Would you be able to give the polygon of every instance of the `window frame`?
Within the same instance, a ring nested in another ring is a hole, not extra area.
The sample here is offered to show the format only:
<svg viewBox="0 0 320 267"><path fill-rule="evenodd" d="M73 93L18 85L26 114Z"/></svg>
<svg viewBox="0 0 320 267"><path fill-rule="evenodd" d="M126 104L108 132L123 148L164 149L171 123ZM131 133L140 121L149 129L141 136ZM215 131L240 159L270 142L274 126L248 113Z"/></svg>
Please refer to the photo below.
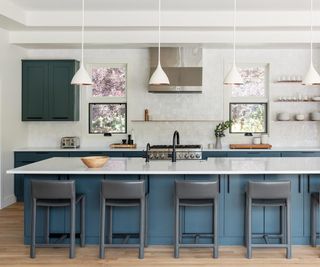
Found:
<svg viewBox="0 0 320 267"><path fill-rule="evenodd" d="M265 131L263 132L250 132L248 133L257 134L267 134L268 132L269 127L268 118L269 107L268 106L268 102L229 102L229 120L233 119L232 118L231 106L235 104L244 104L253 105L255 104L260 105L264 105L265 107ZM232 132L232 127L229 128L229 133L232 134L244 134L248 132Z"/></svg>
<svg viewBox="0 0 320 267"><path fill-rule="evenodd" d="M93 103L92 102L88 103L88 133L91 134L105 134L103 133L99 133L91 132L91 106L94 105L124 105L125 107L125 132L106 132L104 133L109 133L113 135L118 134L127 134L128 130L128 124L127 103L125 102L109 102L105 103L101 102L97 102Z"/></svg>
<svg viewBox="0 0 320 267"><path fill-rule="evenodd" d="M245 96L243 97L239 96L233 97L232 92L233 86L228 85L224 85L224 116L225 120L231 119L231 112L230 105L231 103L236 104L236 103L241 104L266 104L266 131L264 134L269 134L270 132L270 75L271 71L270 70L270 63L260 62L249 62L245 63L238 63L237 67L242 68L265 67L265 80L264 78L265 86L265 96ZM232 64L224 64L224 76L226 75L232 66ZM231 127L228 132L234 136L242 136L246 133L238 132L231 132ZM264 133L258 133L252 132L252 134L262 134Z"/></svg>

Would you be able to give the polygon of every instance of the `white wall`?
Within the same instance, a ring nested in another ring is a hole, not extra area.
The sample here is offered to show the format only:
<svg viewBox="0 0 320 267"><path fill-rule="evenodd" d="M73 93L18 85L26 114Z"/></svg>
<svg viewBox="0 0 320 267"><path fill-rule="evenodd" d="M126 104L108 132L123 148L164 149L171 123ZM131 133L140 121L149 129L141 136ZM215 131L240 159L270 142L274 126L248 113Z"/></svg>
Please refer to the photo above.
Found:
<svg viewBox="0 0 320 267"><path fill-rule="evenodd" d="M204 78L203 83L203 94L181 95L148 94L147 89L149 66L148 68L149 58L147 49L121 49L117 50L86 50L86 63L128 63L128 131L134 128L138 145L144 146L148 142L155 144L166 144L170 142L174 129L180 130L182 143L199 143L207 147L208 143L214 143L213 129L216 122L174 123L149 123L131 122L132 119L142 119L144 109L149 108L152 118L159 119L199 119L218 120L227 119L224 109L224 92L223 81L225 66L232 61L232 54L231 50L213 49L203 49ZM319 128L317 123L278 123L272 122L277 112L286 110L293 113L300 112L307 113L319 108L318 104L307 104L303 103L289 104L278 104L271 101L280 95L289 95L299 93L311 95L320 95L320 90L316 88L308 88L297 85L279 85L272 82L280 75L304 74L309 64L309 50L299 49L243 49L238 51L238 61L244 63L270 63L270 107L271 111L270 126L270 142L275 146L320 146ZM28 123L28 146L58 146L60 137L68 135L77 135L81 137L82 146L106 146L111 143L120 141L124 136L115 134L112 138L88 134L87 101L86 90L82 89L82 97L81 120L77 122L70 122L44 123L40 122ZM28 58L79 58L80 51L76 50L28 50ZM242 136L229 135L224 141L225 145L229 142L248 142L249 140ZM316 59L319 51L315 51Z"/></svg>
<svg viewBox="0 0 320 267"><path fill-rule="evenodd" d="M15 197L13 193L14 181L12 175L8 175L5 173L7 169L13 168L13 149L19 147L27 145L27 125L21 122L21 58L25 57L26 53L24 49L8 44L8 32L4 30L0 29L0 103L1 135L0 148L1 152L0 156L1 180L1 202L0 207L4 207L15 202Z"/></svg>

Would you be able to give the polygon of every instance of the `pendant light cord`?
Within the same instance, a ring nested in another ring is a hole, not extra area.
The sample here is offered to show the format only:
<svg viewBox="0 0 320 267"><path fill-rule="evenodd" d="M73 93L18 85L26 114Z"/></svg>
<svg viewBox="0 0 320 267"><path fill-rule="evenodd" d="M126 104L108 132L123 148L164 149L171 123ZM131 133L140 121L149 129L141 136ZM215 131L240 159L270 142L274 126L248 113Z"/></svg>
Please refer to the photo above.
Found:
<svg viewBox="0 0 320 267"><path fill-rule="evenodd" d="M162 64L161 63L160 61L160 57L161 51L160 53L161 47L161 0L159 0L158 3L158 65Z"/></svg>
<svg viewBox="0 0 320 267"><path fill-rule="evenodd" d="M233 63L235 66L236 58L236 21L237 17L236 14L237 4L237 0L234 0L234 4L233 25Z"/></svg>
<svg viewBox="0 0 320 267"><path fill-rule="evenodd" d="M313 0L310 0L310 17L311 21L310 26L310 51L311 63L312 65L313 59Z"/></svg>
<svg viewBox="0 0 320 267"><path fill-rule="evenodd" d="M81 54L81 64L83 64L84 60L84 31L85 15L85 0L82 0L82 27L81 29L82 33Z"/></svg>

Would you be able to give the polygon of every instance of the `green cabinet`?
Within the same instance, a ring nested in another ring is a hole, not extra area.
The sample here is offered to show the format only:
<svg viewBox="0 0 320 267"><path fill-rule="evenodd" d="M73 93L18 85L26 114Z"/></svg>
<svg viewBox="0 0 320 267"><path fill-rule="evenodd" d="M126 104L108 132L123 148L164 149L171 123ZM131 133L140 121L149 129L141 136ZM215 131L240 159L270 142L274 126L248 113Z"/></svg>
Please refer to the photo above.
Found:
<svg viewBox="0 0 320 267"><path fill-rule="evenodd" d="M79 62L72 60L22 60L22 121L79 121L79 87L71 84L72 78L79 66Z"/></svg>

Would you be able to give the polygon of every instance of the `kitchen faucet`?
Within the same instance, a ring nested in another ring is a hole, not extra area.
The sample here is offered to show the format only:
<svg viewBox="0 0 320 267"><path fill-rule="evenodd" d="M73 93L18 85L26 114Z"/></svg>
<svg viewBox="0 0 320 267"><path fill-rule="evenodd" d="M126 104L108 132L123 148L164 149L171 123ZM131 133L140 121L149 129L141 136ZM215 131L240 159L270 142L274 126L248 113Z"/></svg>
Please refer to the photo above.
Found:
<svg viewBox="0 0 320 267"><path fill-rule="evenodd" d="M176 130L173 135L173 143L172 158L172 162L176 162L176 144L179 145L180 143L179 132Z"/></svg>
<svg viewBox="0 0 320 267"><path fill-rule="evenodd" d="M147 143L146 148L146 158L145 162L149 162L150 161L150 157L149 153L150 149L150 143Z"/></svg>

